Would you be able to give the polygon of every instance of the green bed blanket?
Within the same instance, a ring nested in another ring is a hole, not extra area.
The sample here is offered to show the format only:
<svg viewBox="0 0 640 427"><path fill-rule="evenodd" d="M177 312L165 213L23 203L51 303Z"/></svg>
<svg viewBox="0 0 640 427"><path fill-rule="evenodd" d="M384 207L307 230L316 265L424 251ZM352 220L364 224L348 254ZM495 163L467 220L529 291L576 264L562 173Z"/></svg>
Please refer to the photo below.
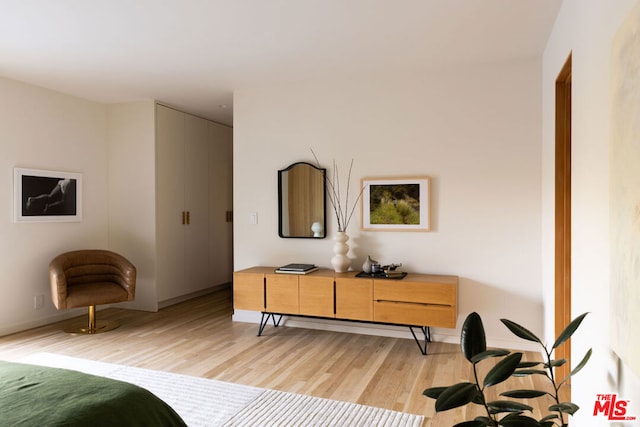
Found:
<svg viewBox="0 0 640 427"><path fill-rule="evenodd" d="M0 361L0 426L95 426L146 426L153 427L186 425L177 413L168 405L146 389L124 382L64 369L54 368Z"/></svg>

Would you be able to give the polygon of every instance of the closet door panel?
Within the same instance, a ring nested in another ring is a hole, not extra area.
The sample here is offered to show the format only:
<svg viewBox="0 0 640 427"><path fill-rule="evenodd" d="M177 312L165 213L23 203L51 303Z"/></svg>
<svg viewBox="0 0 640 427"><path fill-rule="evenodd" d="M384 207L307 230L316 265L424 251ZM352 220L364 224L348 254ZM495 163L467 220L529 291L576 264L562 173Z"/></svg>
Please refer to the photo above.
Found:
<svg viewBox="0 0 640 427"><path fill-rule="evenodd" d="M182 214L184 203L185 172L184 149L184 114L178 111L157 104L156 109L156 211L157 259L156 265L157 279L157 299L161 301L174 297L176 293L175 289L181 287L184 283L184 232L182 222Z"/></svg>
<svg viewBox="0 0 640 427"><path fill-rule="evenodd" d="M209 274L209 180L209 158L210 142L208 136L208 121L185 113L185 208L188 213L188 224L184 227L185 233L185 292L192 292L204 289L211 286Z"/></svg>
<svg viewBox="0 0 640 427"><path fill-rule="evenodd" d="M210 272L213 284L223 284L231 281L233 272L233 231L232 212L233 208L232 191L232 165L233 159L232 128L213 122L209 122L209 137L211 142L209 175L210 179L210 198L209 202L210 218L209 240L210 260ZM227 212L231 213L231 218L227 218Z"/></svg>

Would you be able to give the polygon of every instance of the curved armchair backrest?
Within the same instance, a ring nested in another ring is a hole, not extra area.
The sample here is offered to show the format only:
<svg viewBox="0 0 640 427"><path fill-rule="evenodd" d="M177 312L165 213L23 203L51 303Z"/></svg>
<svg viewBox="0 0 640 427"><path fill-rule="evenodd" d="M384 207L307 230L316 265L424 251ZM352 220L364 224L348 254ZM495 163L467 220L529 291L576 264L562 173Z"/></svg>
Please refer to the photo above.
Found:
<svg viewBox="0 0 640 427"><path fill-rule="evenodd" d="M135 296L136 270L135 266L123 256L107 250L93 249L70 251L59 255L52 260L49 267L51 283L52 301L58 309L119 302L133 300ZM85 294L75 298L70 302L67 297L72 293Z"/></svg>

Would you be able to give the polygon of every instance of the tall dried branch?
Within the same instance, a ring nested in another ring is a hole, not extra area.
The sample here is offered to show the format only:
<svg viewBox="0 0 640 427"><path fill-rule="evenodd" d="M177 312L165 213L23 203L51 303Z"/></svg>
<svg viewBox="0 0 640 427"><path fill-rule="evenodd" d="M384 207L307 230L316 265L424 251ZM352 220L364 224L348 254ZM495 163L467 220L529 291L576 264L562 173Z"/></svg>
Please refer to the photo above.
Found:
<svg viewBox="0 0 640 427"><path fill-rule="evenodd" d="M342 199L339 169L334 158L333 165L332 178L325 174L325 178L328 197L336 218L338 227L338 232L342 232L346 231L352 218L358 203L364 191L364 187L361 188L357 197L351 206L349 203L350 187L354 161L352 158L347 176L347 180L344 203ZM311 150L317 165L321 167L320 162L312 148Z"/></svg>

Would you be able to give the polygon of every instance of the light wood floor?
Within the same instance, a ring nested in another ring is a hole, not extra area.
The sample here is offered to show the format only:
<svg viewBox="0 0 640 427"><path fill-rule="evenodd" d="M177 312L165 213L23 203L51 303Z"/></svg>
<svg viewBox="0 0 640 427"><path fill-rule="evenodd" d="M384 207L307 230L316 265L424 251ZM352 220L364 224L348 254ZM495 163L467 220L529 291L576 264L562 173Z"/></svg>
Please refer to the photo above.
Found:
<svg viewBox="0 0 640 427"><path fill-rule="evenodd" d="M0 359L17 360L32 353L48 352L119 364L204 377L243 384L371 405L426 416L425 426L449 426L482 413L476 405L435 414L433 400L422 396L422 391L428 387L449 385L462 381L473 381L470 365L460 353L458 344L430 343L427 357L422 356L413 340L283 327L267 327L262 337L257 337L257 324L232 322L232 292L228 288L152 313L110 308L97 313L99 319L117 319L121 324L120 328L104 334L82 336L65 334L61 329L72 321L53 324L0 338ZM543 388L540 384L533 385L530 378L520 379L512 378L497 387L496 393L508 388ZM530 360L539 359L538 355L526 352L525 357ZM530 405L537 407L537 402L529 401Z"/></svg>

